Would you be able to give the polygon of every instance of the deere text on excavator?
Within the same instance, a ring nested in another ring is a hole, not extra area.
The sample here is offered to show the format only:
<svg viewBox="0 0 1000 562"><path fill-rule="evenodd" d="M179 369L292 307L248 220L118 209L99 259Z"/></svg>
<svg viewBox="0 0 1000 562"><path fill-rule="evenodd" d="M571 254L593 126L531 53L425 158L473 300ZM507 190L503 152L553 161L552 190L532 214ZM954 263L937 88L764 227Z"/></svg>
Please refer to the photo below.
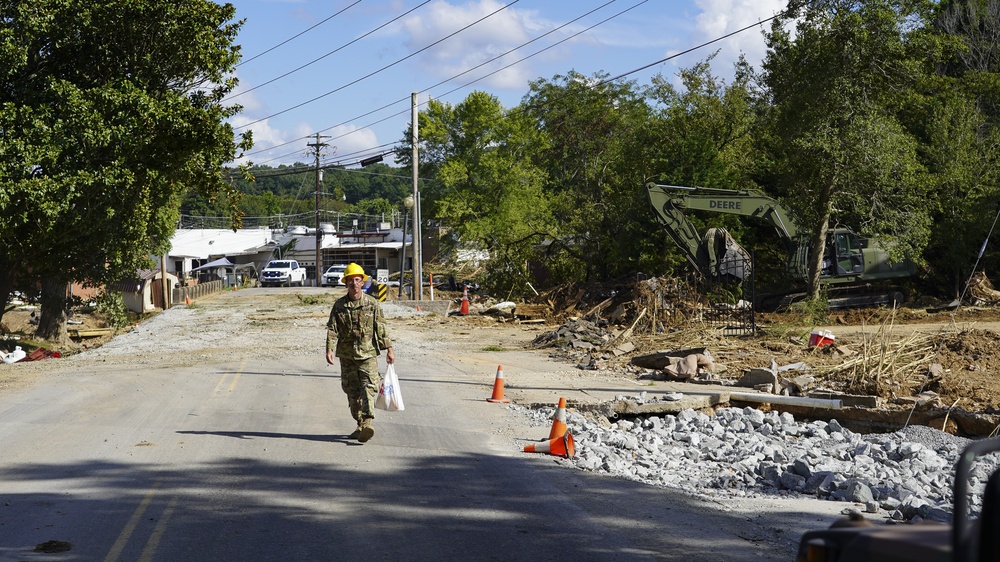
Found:
<svg viewBox="0 0 1000 562"><path fill-rule="evenodd" d="M750 256L724 229L709 229L702 237L685 214L687 210L703 211L757 218L769 222L790 247L785 266L786 272L798 286L804 286L807 278L811 243L810 235L800 230L785 210L775 199L754 191L664 185L649 181L646 185L649 200L657 220L695 268L708 279L713 280L726 276L742 279L747 273ZM893 261L887 252L874 240L862 238L847 227L829 228L825 244L820 282L828 289L830 306L834 308L883 304L901 302L905 296L894 287L879 287L887 281L904 279L912 276L917 269L911 260ZM783 297L781 304L786 304L794 300L793 291ZM862 293L855 289L868 289Z"/></svg>

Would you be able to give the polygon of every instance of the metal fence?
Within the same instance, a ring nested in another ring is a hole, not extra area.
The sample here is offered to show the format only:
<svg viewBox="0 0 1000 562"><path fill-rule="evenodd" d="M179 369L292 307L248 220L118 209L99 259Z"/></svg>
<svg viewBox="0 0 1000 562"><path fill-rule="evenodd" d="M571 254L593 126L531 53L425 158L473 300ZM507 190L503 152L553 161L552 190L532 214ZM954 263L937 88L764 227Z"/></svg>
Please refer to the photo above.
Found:
<svg viewBox="0 0 1000 562"><path fill-rule="evenodd" d="M699 277L680 278L676 277L646 279L637 284L634 299L637 311L642 316L634 321L639 329L655 333L697 326L719 330L723 335L732 336L754 335L756 331L755 300L753 261L751 255L735 269L745 273L741 276L724 276L709 280Z"/></svg>
<svg viewBox="0 0 1000 562"><path fill-rule="evenodd" d="M754 270L752 257L747 257L744 263L739 264L741 271L745 273L742 278L727 277L706 281L703 288L704 302L702 314L705 322L708 326L719 329L723 334L733 336L752 335L756 334Z"/></svg>

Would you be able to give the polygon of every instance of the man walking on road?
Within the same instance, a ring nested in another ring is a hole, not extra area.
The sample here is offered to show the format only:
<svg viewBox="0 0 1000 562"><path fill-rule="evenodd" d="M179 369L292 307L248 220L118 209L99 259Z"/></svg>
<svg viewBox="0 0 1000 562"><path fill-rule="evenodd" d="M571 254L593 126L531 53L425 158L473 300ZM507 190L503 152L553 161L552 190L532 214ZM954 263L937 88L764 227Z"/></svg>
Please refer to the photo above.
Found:
<svg viewBox="0 0 1000 562"><path fill-rule="evenodd" d="M363 287L367 278L362 267L352 262L345 268L343 281L347 288L347 294L336 301L332 307L327 327L326 361L332 365L335 357L340 358L342 388L347 395L351 414L357 422L357 429L349 436L366 443L374 434L374 407L381 382L377 362L380 350L387 350L386 360L388 364L394 363L394 354L380 305L376 299L363 293Z"/></svg>

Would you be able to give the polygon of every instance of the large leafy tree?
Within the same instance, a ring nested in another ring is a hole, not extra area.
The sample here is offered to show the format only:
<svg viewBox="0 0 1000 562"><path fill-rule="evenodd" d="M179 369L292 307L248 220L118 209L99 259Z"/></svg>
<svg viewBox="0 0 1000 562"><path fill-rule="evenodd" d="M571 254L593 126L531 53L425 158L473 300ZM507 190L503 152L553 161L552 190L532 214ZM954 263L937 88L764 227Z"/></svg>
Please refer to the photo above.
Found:
<svg viewBox="0 0 1000 562"><path fill-rule="evenodd" d="M763 78L773 109L773 124L781 148L776 157L780 169L779 186L796 216L812 237L808 279L811 296L818 297L824 243L831 220L850 225L864 235L877 236L897 256L918 254L930 235L930 219L925 177L918 156L918 143L899 121L898 111L922 76L926 54L920 41L913 41L915 14L913 2L889 0L806 0L793 3L766 36L769 51L763 64ZM794 21L795 33L788 29Z"/></svg>
<svg viewBox="0 0 1000 562"><path fill-rule="evenodd" d="M0 209L0 297L5 303L12 288L42 285L42 322L38 332L45 338L65 337L65 285L72 280L105 283L132 276L137 269L148 265L148 255L162 253L176 222L181 196L190 189L224 196L234 193L223 175L222 165L251 143L247 136L238 143L226 120L240 109L221 102L236 84L228 74L239 59L238 48L233 44L240 22L234 22L235 8L203 0L35 0L0 3Z"/></svg>
<svg viewBox="0 0 1000 562"><path fill-rule="evenodd" d="M757 149L759 139L749 66L742 59L735 67L734 79L728 84L711 73L711 57L690 68L682 69L678 74L680 88L662 75L655 76L645 93L655 112L648 122L645 142L650 176L655 181L676 185L732 189L757 188L751 179L762 165ZM746 243L743 220L731 215L719 214L697 217L692 215L688 217L699 227L725 227ZM668 253L660 256L655 270L662 271L667 266L676 266L686 261L665 235L650 238L657 240L661 249L666 246ZM650 221L650 230L658 232L663 229Z"/></svg>
<svg viewBox="0 0 1000 562"><path fill-rule="evenodd" d="M634 82L610 79L602 72L590 78L573 71L549 80L540 79L531 83L529 92L522 101L523 110L546 135L547 145L533 157L547 175L546 194L552 202L558 229L548 248L547 262L557 268L555 280L606 280L640 270L641 242L647 239L651 216L643 192L643 178L649 167L645 154L642 133L651 111Z"/></svg>
<svg viewBox="0 0 1000 562"><path fill-rule="evenodd" d="M923 159L931 174L937 207L934 217L934 233L925 255L930 266L928 280L937 286L950 287L958 295L997 216L996 202L1000 199L1000 40L1000 0L956 0L938 4L928 19L928 42L937 42L941 56L927 62L934 63L921 89L922 94L910 108L908 125L918 136L924 146ZM991 244L982 268L995 269L1000 261L996 246Z"/></svg>
<svg viewBox="0 0 1000 562"><path fill-rule="evenodd" d="M421 185L421 213L424 220L438 220L453 227L457 238L463 243L487 250L493 258L488 266L484 280L490 290L500 295L523 290L529 278L527 263L535 257L539 243L550 238L553 229L549 203L542 190L546 175L530 158L544 143L544 137L522 111L505 109L496 97L480 92L474 92L459 104L452 105L432 100L419 116L421 178L435 180ZM409 163L409 130L397 160Z"/></svg>

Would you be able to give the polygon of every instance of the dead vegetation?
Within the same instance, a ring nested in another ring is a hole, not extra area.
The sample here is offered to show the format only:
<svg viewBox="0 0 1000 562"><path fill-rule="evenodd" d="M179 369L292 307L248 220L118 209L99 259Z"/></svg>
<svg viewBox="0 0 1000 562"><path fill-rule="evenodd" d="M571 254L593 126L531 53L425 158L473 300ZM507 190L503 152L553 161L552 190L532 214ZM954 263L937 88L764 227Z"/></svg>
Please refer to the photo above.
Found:
<svg viewBox="0 0 1000 562"><path fill-rule="evenodd" d="M589 286L567 285L542 294L534 301L548 306L551 321L559 326L538 336L532 345L570 361L582 369L612 369L639 378L642 370L629 363L633 357L664 350L709 350L717 379L733 382L749 370L802 364L786 378L796 377L796 384L785 381L786 392L820 391L876 397L882 408L942 409L944 417L950 412L971 412L993 415L1000 414L1000 336L989 328L976 326L1000 320L1000 308L967 305L955 311L928 309L885 308L833 312L817 323L794 313L757 315L758 331L752 336L724 337L718 328L704 322L703 300L677 279L651 279L638 282ZM816 325L840 326L835 344L816 348L809 345L810 330ZM974 302L985 303L989 294L979 289Z"/></svg>

